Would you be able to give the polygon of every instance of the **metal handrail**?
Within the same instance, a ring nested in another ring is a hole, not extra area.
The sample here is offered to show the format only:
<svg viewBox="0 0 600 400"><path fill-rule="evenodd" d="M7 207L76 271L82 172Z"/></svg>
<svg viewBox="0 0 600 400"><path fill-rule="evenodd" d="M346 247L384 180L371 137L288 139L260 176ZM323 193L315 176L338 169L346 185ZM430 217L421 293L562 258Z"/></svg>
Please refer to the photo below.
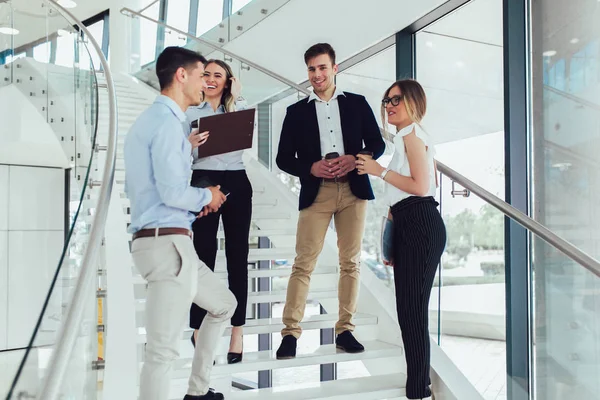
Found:
<svg viewBox="0 0 600 400"><path fill-rule="evenodd" d="M59 398L59 393L65 372L79 332L84 309L86 305L84 299L93 287L97 255L102 242L116 167L117 122L116 93L111 71L107 61L98 43L82 22L75 17L71 12L61 6L54 0L45 0L66 18L75 22L88 38L94 49L97 53L104 71L109 93L109 128L108 145L101 188L96 207L96 211L93 221L88 243L83 257L81 270L67 314L66 318L59 331L58 342L52 356L40 392L46 400L54 400Z"/></svg>
<svg viewBox="0 0 600 400"><path fill-rule="evenodd" d="M452 169L440 162L436 161L437 167L440 172L470 191L500 211L505 215L535 234L597 276L600 277L600 262L559 236L543 225L534 220L519 210Z"/></svg>
<svg viewBox="0 0 600 400"><path fill-rule="evenodd" d="M547 90L570 100L577 103L584 105L597 111L600 111L600 105L597 104L590 101L574 95L570 93L563 91L548 85L543 85L544 90Z"/></svg>
<svg viewBox="0 0 600 400"><path fill-rule="evenodd" d="M134 15L145 19L170 30L178 33L192 40L238 60L247 65L252 67L257 70L303 93L307 94L311 93L304 88L300 86L296 83L247 59L229 51L211 42L194 36L188 33L166 24L160 21L151 18L126 7L119 11L124 15Z"/></svg>
<svg viewBox="0 0 600 400"><path fill-rule="evenodd" d="M142 13L151 7L155 4L159 2L161 0L154 0L146 6L139 10L139 13Z"/></svg>

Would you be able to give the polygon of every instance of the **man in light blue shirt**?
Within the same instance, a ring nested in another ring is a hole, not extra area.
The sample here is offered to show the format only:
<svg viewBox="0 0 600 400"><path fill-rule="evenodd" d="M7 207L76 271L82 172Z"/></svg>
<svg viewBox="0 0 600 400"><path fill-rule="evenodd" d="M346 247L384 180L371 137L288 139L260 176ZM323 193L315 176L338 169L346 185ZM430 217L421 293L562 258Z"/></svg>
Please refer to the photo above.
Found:
<svg viewBox="0 0 600 400"><path fill-rule="evenodd" d="M173 362L179 356L179 342L191 301L206 310L208 314L198 334L186 400L222 400L224 396L209 389L209 381L217 343L237 304L234 296L203 262L198 259L192 241L191 225L196 217L190 211L199 212L198 218L217 211L226 199L218 186L205 189L190 187L192 144L188 141L189 127L184 110L200 103L203 87L204 57L192 51L178 47L167 47L159 57L155 65L162 93L151 106L139 116L127 135L124 151L126 175L126 191L131 203L131 224L128 231L133 234L132 253L134 264L148 283L146 303L146 324L147 340L145 358L140 380L139 400L169 400L170 374Z"/></svg>

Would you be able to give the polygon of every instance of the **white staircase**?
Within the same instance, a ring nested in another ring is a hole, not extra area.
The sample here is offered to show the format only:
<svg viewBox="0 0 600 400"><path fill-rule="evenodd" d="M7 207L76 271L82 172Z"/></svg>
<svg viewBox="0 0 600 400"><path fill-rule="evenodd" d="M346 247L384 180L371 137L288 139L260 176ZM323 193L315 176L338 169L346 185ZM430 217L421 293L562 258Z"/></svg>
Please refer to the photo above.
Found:
<svg viewBox="0 0 600 400"><path fill-rule="evenodd" d="M302 340L310 340L306 334L299 341L298 357L290 360L275 360L275 342L271 351L245 351L243 362L229 366L225 360L231 329L226 329L223 340L219 347L217 363L213 369L214 386L225 393L227 399L368 399L389 399L404 398L404 362L399 331L389 312L379 307L377 290L362 283L359 311L354 320L357 338L365 345L365 352L357 354L350 354L337 350L333 344L312 346L311 351L303 351ZM271 278L279 284L271 291L254 291L250 280L248 307L262 303L283 303L287 292L281 281L288 279L295 254L295 233L297 221L297 198L271 173L250 156L246 159L247 170L254 189L251 241L259 237L268 237L273 248L250 249L249 258L249 278ZM369 372L364 376L327 382L317 382L278 386L268 389L237 391L231 388L232 374L343 362L360 361ZM123 142L129 128L139 114L153 102L156 93L127 76L116 76L115 82L118 96L118 109L119 143L116 179L122 211L122 234L130 220L129 202L124 193ZM304 332L333 327L337 318L338 261L335 234L331 232L312 278L309 300L320 303L329 314L308 316L302 324ZM191 329L182 330L181 358L175 363L171 395L173 400L181 400L185 394L187 380L189 376L193 349L190 341ZM134 287L138 352L138 363L141 368L146 337L144 327L145 283L132 266L131 282ZM248 335L277 333L284 327L280 318L248 319L244 332L248 341ZM224 251L219 250L215 273L225 280L227 276ZM275 261L270 269L258 269L253 267L258 261ZM378 281L368 269L363 268L363 280ZM100 115L100 132L106 131L108 117ZM106 94L102 92L100 102L107 102ZM389 299L392 312L395 304ZM130 257L126 262L133 265ZM224 237L221 230L218 237Z"/></svg>

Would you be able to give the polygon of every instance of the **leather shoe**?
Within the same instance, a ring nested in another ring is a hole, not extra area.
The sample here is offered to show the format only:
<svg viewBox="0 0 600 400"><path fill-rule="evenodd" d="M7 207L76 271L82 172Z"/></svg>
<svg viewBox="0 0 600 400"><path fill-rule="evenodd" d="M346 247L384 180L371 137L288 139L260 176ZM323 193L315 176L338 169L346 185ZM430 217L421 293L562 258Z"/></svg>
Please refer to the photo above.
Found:
<svg viewBox="0 0 600 400"><path fill-rule="evenodd" d="M358 342L350 331L344 331L338 335L335 342L337 348L343 350L348 353L359 353L364 351L364 346Z"/></svg>
<svg viewBox="0 0 600 400"><path fill-rule="evenodd" d="M224 400L224 396L222 393L216 392L215 393L214 389L210 388L207 394L198 396L186 394L183 400Z"/></svg>
<svg viewBox="0 0 600 400"><path fill-rule="evenodd" d="M296 355L297 340L294 336L290 335L283 336L283 338L280 346L276 353L276 358L281 360L284 359L293 359Z"/></svg>

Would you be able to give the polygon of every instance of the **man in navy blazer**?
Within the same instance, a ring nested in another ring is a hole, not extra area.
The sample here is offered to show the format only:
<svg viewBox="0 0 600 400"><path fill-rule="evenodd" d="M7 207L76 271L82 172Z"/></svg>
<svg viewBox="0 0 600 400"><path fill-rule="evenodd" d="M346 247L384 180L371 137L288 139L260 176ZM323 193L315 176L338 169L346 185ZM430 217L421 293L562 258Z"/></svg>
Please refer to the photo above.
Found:
<svg viewBox="0 0 600 400"><path fill-rule="evenodd" d="M337 348L353 353L364 351L364 347L353 336L352 318L356 311L359 282L361 245L365 224L367 201L375 198L367 175L358 175L355 170L356 155L360 152L367 152L378 158L386 149L379 127L372 111L364 96L342 91L335 84L335 76L338 70L333 49L328 43L319 43L309 48L304 55L310 81L314 91L310 96L288 107L281 134L276 162L281 170L300 178L301 185L296 246L297 253L288 285L286 302L283 314L282 342L277 352L277 359L295 358L297 340L301 334L300 322L303 318L309 287L310 277L323 246L326 232L333 216L338 238L340 277L338 292L339 302L339 317L335 327Z"/></svg>

